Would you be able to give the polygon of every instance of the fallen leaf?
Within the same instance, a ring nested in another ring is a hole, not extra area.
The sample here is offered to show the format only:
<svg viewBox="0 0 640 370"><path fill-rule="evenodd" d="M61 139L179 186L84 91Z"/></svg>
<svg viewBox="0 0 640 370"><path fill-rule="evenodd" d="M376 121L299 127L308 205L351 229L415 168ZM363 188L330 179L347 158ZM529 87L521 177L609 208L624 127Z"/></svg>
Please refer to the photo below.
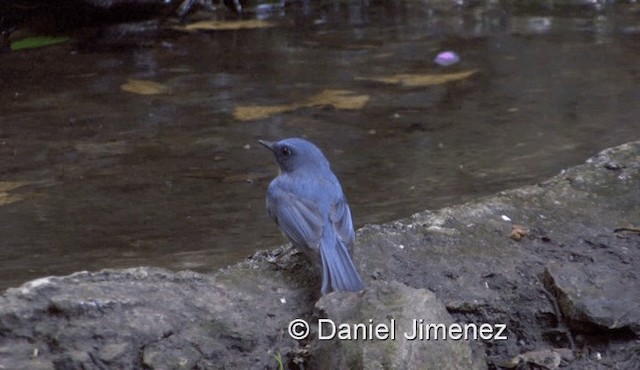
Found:
<svg viewBox="0 0 640 370"><path fill-rule="evenodd" d="M17 202L23 200L23 197L19 195L15 195L7 193L0 193L0 206L2 206Z"/></svg>
<svg viewBox="0 0 640 370"><path fill-rule="evenodd" d="M159 83L153 81L143 80L129 79L127 83L121 85L121 89L125 91L137 94L144 95L154 95L167 93L170 91L168 87Z"/></svg>
<svg viewBox="0 0 640 370"><path fill-rule="evenodd" d="M614 232L617 233L626 231L635 233L640 234L640 227L634 226L629 226L625 227L621 227L614 229Z"/></svg>
<svg viewBox="0 0 640 370"><path fill-rule="evenodd" d="M28 37L11 43L10 47L12 51L17 51L17 50L37 48L52 45L61 43L65 42L69 40L69 38L64 36L59 37L47 36L39 36L35 37Z"/></svg>
<svg viewBox="0 0 640 370"><path fill-rule="evenodd" d="M187 31L208 30L233 30L244 29L267 28L276 26L276 23L263 20L251 19L253 20L239 20L227 21L209 20L196 22L183 26L175 26L174 29Z"/></svg>
<svg viewBox="0 0 640 370"><path fill-rule="evenodd" d="M15 182L11 181L4 182L0 180L0 206L6 205L12 203L19 201L23 199L22 197L18 195L10 194L9 191L18 188L27 184L29 184L28 182L16 181Z"/></svg>
<svg viewBox="0 0 640 370"><path fill-rule="evenodd" d="M21 196L8 194L9 193L0 193L0 206L2 206L17 202L23 199Z"/></svg>
<svg viewBox="0 0 640 370"><path fill-rule="evenodd" d="M331 105L338 109L355 110L361 109L365 106L369 99L369 95L356 95L353 91L334 89L327 89L315 95L300 102L296 102L288 105L260 106L239 106L234 109L234 118L244 121L262 119L276 114L295 110L301 108L327 105Z"/></svg>
<svg viewBox="0 0 640 370"><path fill-rule="evenodd" d="M239 106L235 108L234 113L234 117L239 120L245 121L262 119L276 114L297 109L298 108L294 106L280 105L274 106Z"/></svg>
<svg viewBox="0 0 640 370"><path fill-rule="evenodd" d="M442 74L401 74L385 77L356 77L357 80L380 82L390 84L400 84L409 87L422 87L442 84L467 78L477 72L477 70L470 70L462 72Z"/></svg>
<svg viewBox="0 0 640 370"><path fill-rule="evenodd" d="M300 106L309 107L323 105L332 105L339 109L357 110L362 109L369 99L369 95L354 95L354 92L347 90L338 90L328 89L306 100L307 101Z"/></svg>
<svg viewBox="0 0 640 370"><path fill-rule="evenodd" d="M21 181L0 181L0 192L7 192L25 185L30 183L22 181Z"/></svg>
<svg viewBox="0 0 640 370"><path fill-rule="evenodd" d="M529 234L529 229L526 228L520 225L512 225L512 230L510 234L510 238L517 241L521 240L521 239Z"/></svg>

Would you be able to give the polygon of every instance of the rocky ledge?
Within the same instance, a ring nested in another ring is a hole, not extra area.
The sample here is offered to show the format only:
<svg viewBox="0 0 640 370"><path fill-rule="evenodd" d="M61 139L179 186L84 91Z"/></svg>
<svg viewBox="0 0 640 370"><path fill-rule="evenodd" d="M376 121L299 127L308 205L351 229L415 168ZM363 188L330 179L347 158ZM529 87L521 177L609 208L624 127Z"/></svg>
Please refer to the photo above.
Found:
<svg viewBox="0 0 640 370"><path fill-rule="evenodd" d="M46 277L7 290L0 297L0 369L259 369L358 369L496 369L501 368L640 369L640 141L604 150L586 162L537 185L507 191L469 203L432 212L426 211L386 225L367 226L359 231L353 257L368 287L364 293L334 293L318 298L317 278L302 255L286 247L259 252L245 261L210 275L185 271L176 273L156 268L81 272L65 277ZM309 323L309 335L304 337L303 326L289 324L296 318ZM304 338L294 339L289 333L289 328Z"/></svg>

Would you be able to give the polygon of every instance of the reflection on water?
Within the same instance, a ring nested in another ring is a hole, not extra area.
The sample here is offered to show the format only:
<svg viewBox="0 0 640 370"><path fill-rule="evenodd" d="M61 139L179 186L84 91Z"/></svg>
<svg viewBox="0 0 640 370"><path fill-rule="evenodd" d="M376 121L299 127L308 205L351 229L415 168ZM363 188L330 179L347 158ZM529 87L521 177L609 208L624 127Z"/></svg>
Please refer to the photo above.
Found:
<svg viewBox="0 0 640 370"><path fill-rule="evenodd" d="M640 51L638 15L626 8L550 15L490 7L449 9L418 1L390 1L364 7L363 2L338 2L315 6L306 3L274 11L263 8L259 17L275 20L281 26L261 29L169 35L152 47L113 52L81 53L66 45L2 56L0 109L0 288L43 275L64 274L79 270L150 265L207 271L238 261L256 249L270 247L285 241L265 215L263 195L277 167L255 140L305 136L325 149L351 203L356 225L386 222L424 209L451 205L500 190L538 181L581 161L605 147L638 139L640 110ZM239 106L277 106L304 102L326 90L346 90L368 98L362 110L302 104L261 119L240 122L232 115ZM429 86L410 86L371 80L401 74L434 74L463 72L478 70L466 79ZM155 81L170 91L159 95L136 95L120 89L130 79ZM434 56L443 50L456 51L462 62L445 69L432 63Z"/></svg>

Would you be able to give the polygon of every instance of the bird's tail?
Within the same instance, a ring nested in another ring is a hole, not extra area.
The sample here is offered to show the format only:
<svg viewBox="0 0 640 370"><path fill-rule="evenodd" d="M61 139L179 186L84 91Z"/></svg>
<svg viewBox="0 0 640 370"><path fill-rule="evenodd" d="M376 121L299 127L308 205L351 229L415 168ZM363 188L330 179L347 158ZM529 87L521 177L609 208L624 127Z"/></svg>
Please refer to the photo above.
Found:
<svg viewBox="0 0 640 370"><path fill-rule="evenodd" d="M332 291L341 291L356 292L364 289L364 285L354 265L347 248L342 241L336 238L334 243L323 243L320 247L320 252L322 264L322 287L321 291L323 295Z"/></svg>

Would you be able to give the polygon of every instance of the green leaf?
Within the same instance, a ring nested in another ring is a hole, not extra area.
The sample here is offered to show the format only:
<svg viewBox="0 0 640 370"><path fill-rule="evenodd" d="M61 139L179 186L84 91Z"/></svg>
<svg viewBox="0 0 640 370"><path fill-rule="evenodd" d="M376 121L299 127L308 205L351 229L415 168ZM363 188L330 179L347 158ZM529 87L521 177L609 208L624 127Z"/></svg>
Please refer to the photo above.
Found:
<svg viewBox="0 0 640 370"><path fill-rule="evenodd" d="M10 47L13 51L24 49L29 49L42 47L56 44L65 42L69 40L69 38L65 36L56 37L52 36L38 36L36 37L29 37L13 42Z"/></svg>
<svg viewBox="0 0 640 370"><path fill-rule="evenodd" d="M282 357L281 353L278 350L274 355L275 358L278 364L278 370L283 370L283 366Z"/></svg>

